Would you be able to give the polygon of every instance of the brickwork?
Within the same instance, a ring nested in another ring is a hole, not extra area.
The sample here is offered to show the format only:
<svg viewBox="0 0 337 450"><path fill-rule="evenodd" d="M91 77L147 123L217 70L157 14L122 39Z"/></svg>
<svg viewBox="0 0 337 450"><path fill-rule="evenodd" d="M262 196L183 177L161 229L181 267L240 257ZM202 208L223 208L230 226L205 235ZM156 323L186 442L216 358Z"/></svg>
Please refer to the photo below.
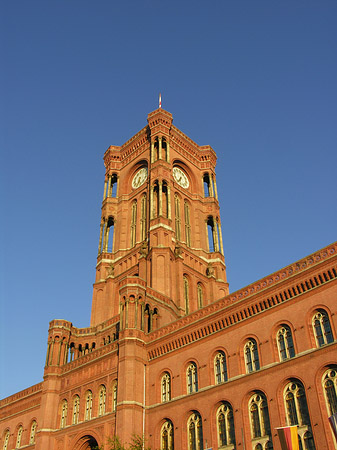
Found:
<svg viewBox="0 0 337 450"><path fill-rule="evenodd" d="M49 326L44 381L0 401L0 450L23 448L43 450L88 450L104 444L109 436L118 435L123 442L129 442L133 433L145 435L152 450L200 450L208 448L228 450L254 450L281 449L275 428L297 422L302 448L337 449L327 419L337 406L337 280L337 243L333 244L234 293L229 293L222 244L220 215L215 174L216 154L210 146L199 146L172 124L173 118L169 112L159 109L148 115L148 125L121 146L110 146L103 156L106 169L98 252L90 327L78 328L66 320L53 320Z"/></svg>

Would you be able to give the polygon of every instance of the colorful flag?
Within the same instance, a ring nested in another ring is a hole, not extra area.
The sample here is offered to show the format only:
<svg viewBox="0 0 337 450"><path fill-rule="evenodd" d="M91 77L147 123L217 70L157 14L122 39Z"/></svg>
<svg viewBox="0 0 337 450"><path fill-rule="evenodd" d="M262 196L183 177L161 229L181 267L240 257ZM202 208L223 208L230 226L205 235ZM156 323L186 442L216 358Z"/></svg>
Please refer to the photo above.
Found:
<svg viewBox="0 0 337 450"><path fill-rule="evenodd" d="M278 435L281 445L282 450L299 450L298 434L297 430L298 426L289 426L287 427L277 428Z"/></svg>
<svg viewBox="0 0 337 450"><path fill-rule="evenodd" d="M161 108L161 92L159 95L159 108Z"/></svg>
<svg viewBox="0 0 337 450"><path fill-rule="evenodd" d="M333 415L329 417L329 422L332 429L334 435L337 441L337 413L334 413Z"/></svg>

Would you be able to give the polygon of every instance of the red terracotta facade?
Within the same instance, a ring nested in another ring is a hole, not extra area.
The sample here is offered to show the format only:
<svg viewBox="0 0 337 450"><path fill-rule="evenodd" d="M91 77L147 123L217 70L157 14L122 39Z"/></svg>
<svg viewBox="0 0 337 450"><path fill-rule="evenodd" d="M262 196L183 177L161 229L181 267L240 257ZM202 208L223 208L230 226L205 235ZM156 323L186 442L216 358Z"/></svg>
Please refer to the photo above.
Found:
<svg viewBox="0 0 337 450"><path fill-rule="evenodd" d="M229 294L223 253L219 206L215 175L216 155L211 147L198 145L172 125L172 114L161 109L148 114L148 125L120 147L110 146L103 156L106 169L98 254L93 295L90 328L77 328L63 319L50 322L44 381L2 400L0 404L0 450L23 448L45 450L87 450L106 443L107 438L117 434L123 442L129 442L132 434L145 435L151 449L174 450L201 450L207 448L229 450L281 450L276 428L297 423L302 448L337 449L327 418L337 409L337 315L337 243L333 244L234 293Z"/></svg>

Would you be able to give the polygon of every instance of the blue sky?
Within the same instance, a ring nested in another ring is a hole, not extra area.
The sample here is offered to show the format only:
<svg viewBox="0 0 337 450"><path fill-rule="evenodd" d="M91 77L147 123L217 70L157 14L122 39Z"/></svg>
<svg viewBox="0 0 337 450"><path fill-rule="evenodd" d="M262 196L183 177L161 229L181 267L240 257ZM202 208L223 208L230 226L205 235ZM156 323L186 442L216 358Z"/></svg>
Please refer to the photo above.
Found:
<svg viewBox="0 0 337 450"><path fill-rule="evenodd" d="M103 153L109 145L120 145L146 125L147 114L158 107L158 93L162 91L162 107L173 114L175 125L200 145L210 144L218 154L217 177L228 280L232 292L313 252L336 240L337 48L337 4L335 0L286 0L279 2L268 0L161 1L143 0L118 2L102 0L96 2L84 0L15 1L1 3L1 167L0 348L0 398L5 397L42 380L49 320L62 317L80 328L89 324L99 233L100 214L104 177Z"/></svg>

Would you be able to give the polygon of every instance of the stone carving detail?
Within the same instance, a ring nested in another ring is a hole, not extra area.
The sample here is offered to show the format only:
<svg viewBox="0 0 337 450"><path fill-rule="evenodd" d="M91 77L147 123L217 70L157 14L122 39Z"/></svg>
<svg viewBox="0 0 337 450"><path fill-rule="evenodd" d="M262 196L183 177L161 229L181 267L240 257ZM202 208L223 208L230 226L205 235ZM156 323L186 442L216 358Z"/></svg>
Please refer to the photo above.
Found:
<svg viewBox="0 0 337 450"><path fill-rule="evenodd" d="M213 269L212 264L209 263L207 268L206 269L206 273L207 277L211 278L211 277L215 278L214 267Z"/></svg>
<svg viewBox="0 0 337 450"><path fill-rule="evenodd" d="M108 268L107 270L108 272L108 278L114 278L114 265L111 263Z"/></svg>
<svg viewBox="0 0 337 450"><path fill-rule="evenodd" d="M174 250L174 254L176 259L180 257L181 257L182 253L182 249L180 245L177 243Z"/></svg>
<svg viewBox="0 0 337 450"><path fill-rule="evenodd" d="M148 246L146 241L144 241L141 246L139 251L140 257L146 257L148 254Z"/></svg>

